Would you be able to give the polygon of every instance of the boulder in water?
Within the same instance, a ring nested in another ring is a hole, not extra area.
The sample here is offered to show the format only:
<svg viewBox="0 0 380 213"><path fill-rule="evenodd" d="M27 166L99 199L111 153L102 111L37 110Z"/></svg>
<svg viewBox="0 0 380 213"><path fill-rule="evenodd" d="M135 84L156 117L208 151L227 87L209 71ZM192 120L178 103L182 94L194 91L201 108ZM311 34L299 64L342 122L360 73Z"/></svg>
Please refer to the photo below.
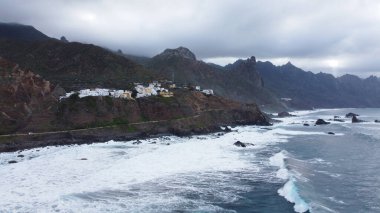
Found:
<svg viewBox="0 0 380 213"><path fill-rule="evenodd" d="M330 124L330 122L326 122L326 121L322 119L318 119L315 124L316 125L325 125Z"/></svg>
<svg viewBox="0 0 380 213"><path fill-rule="evenodd" d="M138 141L133 142L132 144L135 145L141 144L142 142L138 140Z"/></svg>
<svg viewBox="0 0 380 213"><path fill-rule="evenodd" d="M240 147L246 147L246 144L242 142L238 141L234 143L235 146Z"/></svg>
<svg viewBox="0 0 380 213"><path fill-rule="evenodd" d="M348 112L345 116L347 117L345 118L351 118L355 116L359 116L359 115L351 112L349 114Z"/></svg>
<svg viewBox="0 0 380 213"><path fill-rule="evenodd" d="M360 123L365 121L359 119L354 115L352 118L352 123Z"/></svg>
<svg viewBox="0 0 380 213"><path fill-rule="evenodd" d="M285 111L283 112L278 113L278 117L282 118L285 117L290 117L295 116Z"/></svg>
<svg viewBox="0 0 380 213"><path fill-rule="evenodd" d="M307 123L304 123L303 126L311 126Z"/></svg>
<svg viewBox="0 0 380 213"><path fill-rule="evenodd" d="M329 135L335 135L335 133L333 132L328 132Z"/></svg>
<svg viewBox="0 0 380 213"><path fill-rule="evenodd" d="M228 127L228 126L224 126L226 127L222 130L225 132L231 132L232 131L231 128Z"/></svg>
<svg viewBox="0 0 380 213"><path fill-rule="evenodd" d="M380 123L380 120L376 120L373 122L377 123Z"/></svg>
<svg viewBox="0 0 380 213"><path fill-rule="evenodd" d="M13 164L18 162L14 160L13 160L7 162L10 164Z"/></svg>

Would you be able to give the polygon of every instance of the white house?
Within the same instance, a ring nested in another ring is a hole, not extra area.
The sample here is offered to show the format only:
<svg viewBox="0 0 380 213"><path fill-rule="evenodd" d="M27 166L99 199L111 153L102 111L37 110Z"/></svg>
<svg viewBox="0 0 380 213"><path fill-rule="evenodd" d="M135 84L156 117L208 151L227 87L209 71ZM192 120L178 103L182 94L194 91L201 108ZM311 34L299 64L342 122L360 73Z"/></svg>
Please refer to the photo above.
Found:
<svg viewBox="0 0 380 213"><path fill-rule="evenodd" d="M96 88L94 89L85 89L77 91L72 91L68 93L67 92L65 96L61 96L60 99L69 97L75 93L78 93L79 97L81 98L89 96L108 96L116 98L121 98L132 99L132 92L127 90L117 90L100 88ZM136 98L146 97L159 95L160 90L161 91L166 93L169 94L168 90L164 88L161 88L161 84L157 82L152 82L154 83L150 83L147 87L136 83L135 90L137 91L137 95Z"/></svg>
<svg viewBox="0 0 380 213"><path fill-rule="evenodd" d="M214 93L212 89L206 89L202 90L202 94L203 93L206 95L214 95Z"/></svg>

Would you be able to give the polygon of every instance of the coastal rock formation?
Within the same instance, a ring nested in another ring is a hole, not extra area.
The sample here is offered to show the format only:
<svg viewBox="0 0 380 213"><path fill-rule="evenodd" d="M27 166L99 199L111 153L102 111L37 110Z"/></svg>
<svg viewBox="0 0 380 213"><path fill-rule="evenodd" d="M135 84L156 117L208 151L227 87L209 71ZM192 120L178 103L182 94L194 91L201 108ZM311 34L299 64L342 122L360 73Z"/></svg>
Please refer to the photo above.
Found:
<svg viewBox="0 0 380 213"><path fill-rule="evenodd" d="M353 118L355 116L359 116L359 115L351 112L349 113L348 113L344 116L347 118Z"/></svg>
<svg viewBox="0 0 380 213"><path fill-rule="evenodd" d="M322 119L318 119L315 124L316 125L326 125L331 123L329 122L327 122Z"/></svg>
<svg viewBox="0 0 380 213"><path fill-rule="evenodd" d="M360 123L365 121L358 119L356 115L353 115L352 118L352 123Z"/></svg>
<svg viewBox="0 0 380 213"><path fill-rule="evenodd" d="M238 141L234 143L235 146L240 147L244 147L244 149L247 145L244 143L240 141Z"/></svg>
<svg viewBox="0 0 380 213"><path fill-rule="evenodd" d="M283 112L278 113L278 117L282 118L285 117L291 117L295 115L293 115L288 112L285 111Z"/></svg>

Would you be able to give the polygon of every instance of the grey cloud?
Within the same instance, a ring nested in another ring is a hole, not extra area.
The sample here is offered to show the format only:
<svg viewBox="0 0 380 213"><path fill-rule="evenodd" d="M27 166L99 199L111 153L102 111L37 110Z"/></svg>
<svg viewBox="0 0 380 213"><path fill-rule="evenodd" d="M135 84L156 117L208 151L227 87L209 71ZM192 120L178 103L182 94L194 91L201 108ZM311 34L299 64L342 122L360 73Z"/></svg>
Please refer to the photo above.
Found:
<svg viewBox="0 0 380 213"><path fill-rule="evenodd" d="M376 58L380 52L380 2L376 0L335 0L327 1L307 0L290 0L286 1L276 0L157 0L153 1L143 0L81 0L59 0L55 1L43 0L26 1L20 0L2 0L0 4L0 21L17 22L33 25L49 36L57 37L64 35L70 40L92 43L114 49L121 49L125 52L140 55L152 56L167 48L182 46L188 47L197 54L198 58L239 58L254 55L259 58L274 59L288 58L305 69L329 72L339 75L343 73L353 73L363 75L370 73L380 73L380 65ZM334 59L336 63L325 63ZM340 66L331 67L331 64Z"/></svg>

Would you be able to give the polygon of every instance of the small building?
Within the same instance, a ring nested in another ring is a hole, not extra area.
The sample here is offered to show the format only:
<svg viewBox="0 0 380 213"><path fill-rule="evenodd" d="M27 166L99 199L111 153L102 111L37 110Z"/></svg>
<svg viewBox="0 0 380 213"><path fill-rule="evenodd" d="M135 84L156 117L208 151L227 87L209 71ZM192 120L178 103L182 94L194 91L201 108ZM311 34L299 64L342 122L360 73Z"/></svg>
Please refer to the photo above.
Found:
<svg viewBox="0 0 380 213"><path fill-rule="evenodd" d="M121 94L120 97L120 98L129 99L127 100L132 100L133 99L132 96L132 92L130 91L126 91L128 90L124 91L125 92Z"/></svg>
<svg viewBox="0 0 380 213"><path fill-rule="evenodd" d="M212 89L206 89L202 90L202 92L203 93L208 96L214 95L214 93Z"/></svg>
<svg viewBox="0 0 380 213"><path fill-rule="evenodd" d="M173 97L174 94L172 94L174 93L167 90L163 90L159 92L159 95L163 97Z"/></svg>

